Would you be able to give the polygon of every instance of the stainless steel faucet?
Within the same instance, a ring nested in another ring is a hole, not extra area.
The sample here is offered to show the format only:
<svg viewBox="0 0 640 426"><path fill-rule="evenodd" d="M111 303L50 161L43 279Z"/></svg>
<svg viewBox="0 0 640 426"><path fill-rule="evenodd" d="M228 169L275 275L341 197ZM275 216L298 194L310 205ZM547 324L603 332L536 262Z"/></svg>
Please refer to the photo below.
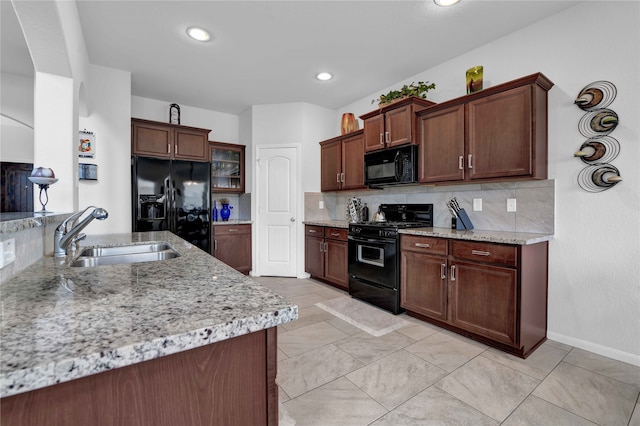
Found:
<svg viewBox="0 0 640 426"><path fill-rule="evenodd" d="M90 206L85 209L71 216L62 222L56 229L54 235L54 257L65 257L67 254L67 250L71 243L76 243L87 236L83 234L77 235L94 219L103 220L108 217L108 213L105 209L93 206ZM80 222L76 224L75 223L81 216L91 208L95 209L91 213ZM70 223L73 227L67 232L67 228Z"/></svg>

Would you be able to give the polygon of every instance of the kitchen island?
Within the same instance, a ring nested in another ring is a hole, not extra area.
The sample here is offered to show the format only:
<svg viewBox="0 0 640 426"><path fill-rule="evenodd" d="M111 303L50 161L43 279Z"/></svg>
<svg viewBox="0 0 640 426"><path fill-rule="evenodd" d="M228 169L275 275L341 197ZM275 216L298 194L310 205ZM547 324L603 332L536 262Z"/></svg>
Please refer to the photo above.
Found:
<svg viewBox="0 0 640 426"><path fill-rule="evenodd" d="M121 245L149 241L167 241L181 256L162 261L92 267L70 267L70 260L45 257L1 285L2 298L0 357L0 398L3 425L24 424L155 424L226 424L277 424L276 349L276 326L297 319L298 307L168 231L88 237L81 245Z"/></svg>

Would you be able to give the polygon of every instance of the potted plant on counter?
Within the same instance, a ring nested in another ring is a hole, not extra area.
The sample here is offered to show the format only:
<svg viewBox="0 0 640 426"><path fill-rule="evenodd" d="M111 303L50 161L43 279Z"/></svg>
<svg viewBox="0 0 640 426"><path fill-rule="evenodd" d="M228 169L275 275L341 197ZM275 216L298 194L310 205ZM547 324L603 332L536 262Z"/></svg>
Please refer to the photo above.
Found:
<svg viewBox="0 0 640 426"><path fill-rule="evenodd" d="M386 94L381 94L378 99L372 100L372 104L377 101L379 107L382 107L403 99L414 96L426 99L426 95L429 90L435 89L435 83L419 81L417 83L413 82L408 85L404 84L400 90L392 90Z"/></svg>

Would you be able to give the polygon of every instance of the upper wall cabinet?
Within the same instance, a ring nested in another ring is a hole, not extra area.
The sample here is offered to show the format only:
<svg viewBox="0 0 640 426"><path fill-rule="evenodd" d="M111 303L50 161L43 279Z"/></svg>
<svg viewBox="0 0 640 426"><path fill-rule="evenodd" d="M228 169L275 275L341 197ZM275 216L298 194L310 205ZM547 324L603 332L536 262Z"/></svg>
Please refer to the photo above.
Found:
<svg viewBox="0 0 640 426"><path fill-rule="evenodd" d="M209 157L208 148L208 135L210 130L133 118L132 117L131 128L132 154L158 158L179 159L198 161L208 161Z"/></svg>
<svg viewBox="0 0 640 426"><path fill-rule="evenodd" d="M236 193L245 193L245 146L241 145L210 141L211 165L211 192Z"/></svg>
<svg viewBox="0 0 640 426"><path fill-rule="evenodd" d="M410 97L379 109L360 116L364 123L364 140L366 152L378 150L390 147L408 144L417 144L416 113L436 104L418 97Z"/></svg>
<svg viewBox="0 0 640 426"><path fill-rule="evenodd" d="M419 155L419 182L424 183L467 181L515 180L526 178L547 179L547 92L554 84L542 74L538 73L448 101L418 113Z"/></svg>
<svg viewBox="0 0 640 426"><path fill-rule="evenodd" d="M321 142L321 191L331 191L364 188L364 148L363 131L359 130L354 132Z"/></svg>

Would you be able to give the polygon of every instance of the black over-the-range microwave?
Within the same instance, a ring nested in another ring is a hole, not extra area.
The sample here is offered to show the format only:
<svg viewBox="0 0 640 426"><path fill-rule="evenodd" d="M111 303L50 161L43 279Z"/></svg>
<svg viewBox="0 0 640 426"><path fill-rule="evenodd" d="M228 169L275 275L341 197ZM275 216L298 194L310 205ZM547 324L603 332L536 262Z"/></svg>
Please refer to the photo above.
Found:
<svg viewBox="0 0 640 426"><path fill-rule="evenodd" d="M387 149L364 154L364 162L365 185L370 186L384 186L398 184L402 184L417 183L418 178L417 173L417 167L418 163L417 154L417 145L408 145L400 147Z"/></svg>

